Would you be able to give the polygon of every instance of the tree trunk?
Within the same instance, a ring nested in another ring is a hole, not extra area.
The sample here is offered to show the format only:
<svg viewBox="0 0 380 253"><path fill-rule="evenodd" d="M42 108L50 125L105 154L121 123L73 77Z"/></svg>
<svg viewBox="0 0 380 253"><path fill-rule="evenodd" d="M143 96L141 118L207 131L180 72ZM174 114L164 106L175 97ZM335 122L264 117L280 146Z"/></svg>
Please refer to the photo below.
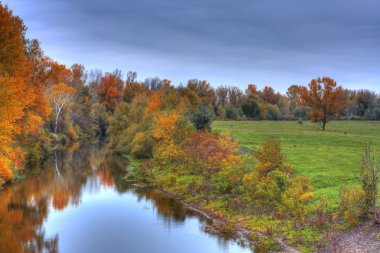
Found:
<svg viewBox="0 0 380 253"><path fill-rule="evenodd" d="M323 110L323 116L322 120L323 126L323 131L325 131L326 127L327 120L328 118L327 119L327 114L326 110Z"/></svg>
<svg viewBox="0 0 380 253"><path fill-rule="evenodd" d="M55 133L57 133L58 126L58 122L60 111L60 109L57 109L56 117L55 122Z"/></svg>
<svg viewBox="0 0 380 253"><path fill-rule="evenodd" d="M323 120L323 131L325 131L326 127L326 122L327 124L326 120Z"/></svg>

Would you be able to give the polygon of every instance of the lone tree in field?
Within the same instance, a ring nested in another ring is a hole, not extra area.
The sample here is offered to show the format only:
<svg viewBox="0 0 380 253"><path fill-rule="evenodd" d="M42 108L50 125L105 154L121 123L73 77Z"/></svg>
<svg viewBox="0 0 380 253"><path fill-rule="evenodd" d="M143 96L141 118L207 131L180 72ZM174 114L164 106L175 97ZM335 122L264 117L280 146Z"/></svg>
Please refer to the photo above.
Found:
<svg viewBox="0 0 380 253"><path fill-rule="evenodd" d="M308 113L309 118L314 122L322 122L323 126L323 131L325 131L328 120L332 119L338 114L341 109L342 105L342 99L346 95L341 86L337 86L336 82L332 79L327 77L320 78L314 79L309 83L308 87L302 86L299 87L300 103L303 105L311 107Z"/></svg>
<svg viewBox="0 0 380 253"><path fill-rule="evenodd" d="M52 85L48 91L48 95L49 99L53 106L54 107L56 116L55 117L55 133L57 132L58 126L58 122L60 114L64 106L68 104L72 101L75 90L75 89L68 85L64 83L57 83L59 84Z"/></svg>

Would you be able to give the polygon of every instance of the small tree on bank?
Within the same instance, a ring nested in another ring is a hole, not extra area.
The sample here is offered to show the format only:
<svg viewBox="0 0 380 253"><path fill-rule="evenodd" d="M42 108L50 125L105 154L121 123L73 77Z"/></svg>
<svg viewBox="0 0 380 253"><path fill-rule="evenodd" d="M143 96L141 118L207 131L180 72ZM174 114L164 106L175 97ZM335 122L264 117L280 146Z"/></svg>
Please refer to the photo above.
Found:
<svg viewBox="0 0 380 253"><path fill-rule="evenodd" d="M314 79L309 83L308 87L301 86L298 88L300 96L300 102L302 105L309 106L310 108L308 115L311 120L315 122L322 122L323 126L323 131L325 131L327 122L338 114L341 109L343 103L342 102L345 96L345 94L341 86L337 86L336 82L332 79L327 77L320 78Z"/></svg>
<svg viewBox="0 0 380 253"><path fill-rule="evenodd" d="M362 188L364 192L365 212L368 214L372 208L376 206L377 197L378 195L378 191L377 186L379 182L380 160L377 162L371 152L371 147L367 146L364 151L361 161L360 173L360 177Z"/></svg>
<svg viewBox="0 0 380 253"><path fill-rule="evenodd" d="M54 132L56 133L58 129L58 123L59 117L64 106L68 104L72 101L75 90L75 89L68 85L64 83L59 83L50 87L48 91L48 95L49 99L55 110L55 127Z"/></svg>

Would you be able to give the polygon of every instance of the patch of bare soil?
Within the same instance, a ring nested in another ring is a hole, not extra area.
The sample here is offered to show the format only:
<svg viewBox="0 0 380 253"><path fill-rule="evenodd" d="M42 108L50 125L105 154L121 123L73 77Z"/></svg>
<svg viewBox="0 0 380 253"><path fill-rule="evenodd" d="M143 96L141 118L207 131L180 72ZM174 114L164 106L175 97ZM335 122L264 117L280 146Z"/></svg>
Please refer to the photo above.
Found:
<svg viewBox="0 0 380 253"><path fill-rule="evenodd" d="M318 251L318 253L380 253L380 225L373 222L371 220L352 229L346 231L330 239L328 248L323 249Z"/></svg>

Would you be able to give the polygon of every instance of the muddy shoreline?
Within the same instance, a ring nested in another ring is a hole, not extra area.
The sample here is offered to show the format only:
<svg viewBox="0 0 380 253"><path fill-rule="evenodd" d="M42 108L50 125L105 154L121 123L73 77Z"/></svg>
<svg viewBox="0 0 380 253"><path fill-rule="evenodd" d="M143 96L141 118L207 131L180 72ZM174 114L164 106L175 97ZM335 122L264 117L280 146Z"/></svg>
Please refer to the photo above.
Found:
<svg viewBox="0 0 380 253"><path fill-rule="evenodd" d="M252 248L253 250L255 246L258 246L258 242L250 238L251 234L263 239L268 239L269 237L257 231L249 230L243 227L238 223L232 222L203 209L196 204L190 203L187 202L180 197L167 191L164 189L159 188L158 191L164 195L173 199L174 199L183 205L189 210L193 211L207 219L213 222L213 229L217 232L221 233L222 232L218 225L232 224L234 228L232 232L232 236L236 239L242 242ZM287 245L283 238L279 237L274 238L277 245L283 249L279 252L300 253L297 249L291 246Z"/></svg>

